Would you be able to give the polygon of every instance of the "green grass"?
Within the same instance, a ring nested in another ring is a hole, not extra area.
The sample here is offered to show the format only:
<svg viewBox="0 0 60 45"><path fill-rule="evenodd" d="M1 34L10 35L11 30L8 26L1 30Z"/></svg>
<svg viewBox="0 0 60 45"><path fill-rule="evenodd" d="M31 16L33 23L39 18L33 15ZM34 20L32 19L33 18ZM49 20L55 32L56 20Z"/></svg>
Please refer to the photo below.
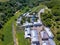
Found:
<svg viewBox="0 0 60 45"><path fill-rule="evenodd" d="M40 4L39 6L35 7L33 7L31 13L35 12L39 12L40 10L41 9L45 7L45 6Z"/></svg>
<svg viewBox="0 0 60 45"><path fill-rule="evenodd" d="M1 31L4 35L4 41L2 42L0 42L0 45L13 45L13 41L12 32L12 22L22 13L19 12L14 14L16 15L12 17L4 26L1 30L0 33Z"/></svg>
<svg viewBox="0 0 60 45"><path fill-rule="evenodd" d="M24 31L16 29L17 31L16 37L18 38L18 44L21 45L30 45L30 43L29 39L25 39L24 36ZM26 8L27 9L30 7L25 7L25 9L21 12L26 12Z"/></svg>
<svg viewBox="0 0 60 45"><path fill-rule="evenodd" d="M15 18L16 19L23 13L27 11L25 10L29 7L25 7L23 11L22 9L20 13L20 11L17 11L17 13L14 13L16 14L12 17L11 18L8 22L7 20L7 24L6 22L5 24L1 30L0 31L1 32L4 34L4 41L0 41L0 45L13 45L13 41L12 30L12 22L15 22ZM19 41L19 43L20 43L20 42Z"/></svg>
<svg viewBox="0 0 60 45"><path fill-rule="evenodd" d="M24 31L22 30L18 31L17 32L17 36L19 44L20 45L30 45L30 43L29 39L25 39L24 36Z"/></svg>
<svg viewBox="0 0 60 45"><path fill-rule="evenodd" d="M0 0L0 2L6 2L10 0L8 0Z"/></svg>

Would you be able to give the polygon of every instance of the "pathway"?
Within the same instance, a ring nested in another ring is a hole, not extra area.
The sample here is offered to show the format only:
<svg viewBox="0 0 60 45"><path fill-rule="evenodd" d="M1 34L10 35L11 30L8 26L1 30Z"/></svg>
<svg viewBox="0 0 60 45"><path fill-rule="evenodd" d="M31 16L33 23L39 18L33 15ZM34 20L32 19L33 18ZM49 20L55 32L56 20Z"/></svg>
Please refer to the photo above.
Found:
<svg viewBox="0 0 60 45"><path fill-rule="evenodd" d="M12 31L14 43L14 45L18 45L18 39L16 37L16 31L14 27L14 24L12 24Z"/></svg>

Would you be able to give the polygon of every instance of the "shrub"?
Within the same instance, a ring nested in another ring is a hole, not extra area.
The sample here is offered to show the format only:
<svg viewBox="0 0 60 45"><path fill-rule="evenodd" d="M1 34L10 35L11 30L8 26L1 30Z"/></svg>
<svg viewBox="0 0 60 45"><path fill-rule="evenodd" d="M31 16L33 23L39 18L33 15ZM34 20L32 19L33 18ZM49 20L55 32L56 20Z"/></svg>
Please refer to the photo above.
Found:
<svg viewBox="0 0 60 45"><path fill-rule="evenodd" d="M60 34L57 34L57 38L56 36L57 40L59 40L60 42Z"/></svg>

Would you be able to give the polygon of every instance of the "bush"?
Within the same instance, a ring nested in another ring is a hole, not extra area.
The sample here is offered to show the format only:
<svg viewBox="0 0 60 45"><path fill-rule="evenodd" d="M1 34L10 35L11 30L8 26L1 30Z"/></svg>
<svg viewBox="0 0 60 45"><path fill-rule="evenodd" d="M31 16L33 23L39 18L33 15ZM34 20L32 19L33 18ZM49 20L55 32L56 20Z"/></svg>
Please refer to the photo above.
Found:
<svg viewBox="0 0 60 45"><path fill-rule="evenodd" d="M60 30L59 31L58 29L57 34L60 34Z"/></svg>
<svg viewBox="0 0 60 45"><path fill-rule="evenodd" d="M56 36L57 40L59 40L60 42L60 34L57 34L57 38Z"/></svg>

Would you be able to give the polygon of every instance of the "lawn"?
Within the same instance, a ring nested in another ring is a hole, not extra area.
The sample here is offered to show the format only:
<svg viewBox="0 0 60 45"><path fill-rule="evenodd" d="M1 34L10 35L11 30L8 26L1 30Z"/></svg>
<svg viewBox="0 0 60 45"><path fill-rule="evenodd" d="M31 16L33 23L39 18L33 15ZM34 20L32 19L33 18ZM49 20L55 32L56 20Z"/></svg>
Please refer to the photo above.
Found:
<svg viewBox="0 0 60 45"><path fill-rule="evenodd" d="M6 2L10 0L8 0L0 0L0 2Z"/></svg>
<svg viewBox="0 0 60 45"><path fill-rule="evenodd" d="M12 28L12 22L15 22L15 18L16 20L21 14L25 12L28 7L25 7L24 10L20 10L22 11L18 10L12 18L11 16L11 18L8 22L7 20L7 24L6 22L5 24L1 30L0 31L1 32L4 34L4 41L0 41L0 45L13 45L13 41ZM22 35L23 35L23 34L22 33ZM20 36L20 38L21 38L21 37Z"/></svg>
<svg viewBox="0 0 60 45"><path fill-rule="evenodd" d="M12 32L12 23L20 14L19 10L18 13L15 13L15 17L14 15L4 26L0 31L1 32L4 34L4 41L2 43L0 40L0 45L13 45L13 41Z"/></svg>
<svg viewBox="0 0 60 45"><path fill-rule="evenodd" d="M40 4L39 6L35 7L33 7L31 13L35 12L39 12L40 10L41 9L45 7L45 6Z"/></svg>
<svg viewBox="0 0 60 45"><path fill-rule="evenodd" d="M30 45L30 40L29 39L25 39L24 36L24 31L22 30L18 31L17 30L17 34L19 45Z"/></svg>

